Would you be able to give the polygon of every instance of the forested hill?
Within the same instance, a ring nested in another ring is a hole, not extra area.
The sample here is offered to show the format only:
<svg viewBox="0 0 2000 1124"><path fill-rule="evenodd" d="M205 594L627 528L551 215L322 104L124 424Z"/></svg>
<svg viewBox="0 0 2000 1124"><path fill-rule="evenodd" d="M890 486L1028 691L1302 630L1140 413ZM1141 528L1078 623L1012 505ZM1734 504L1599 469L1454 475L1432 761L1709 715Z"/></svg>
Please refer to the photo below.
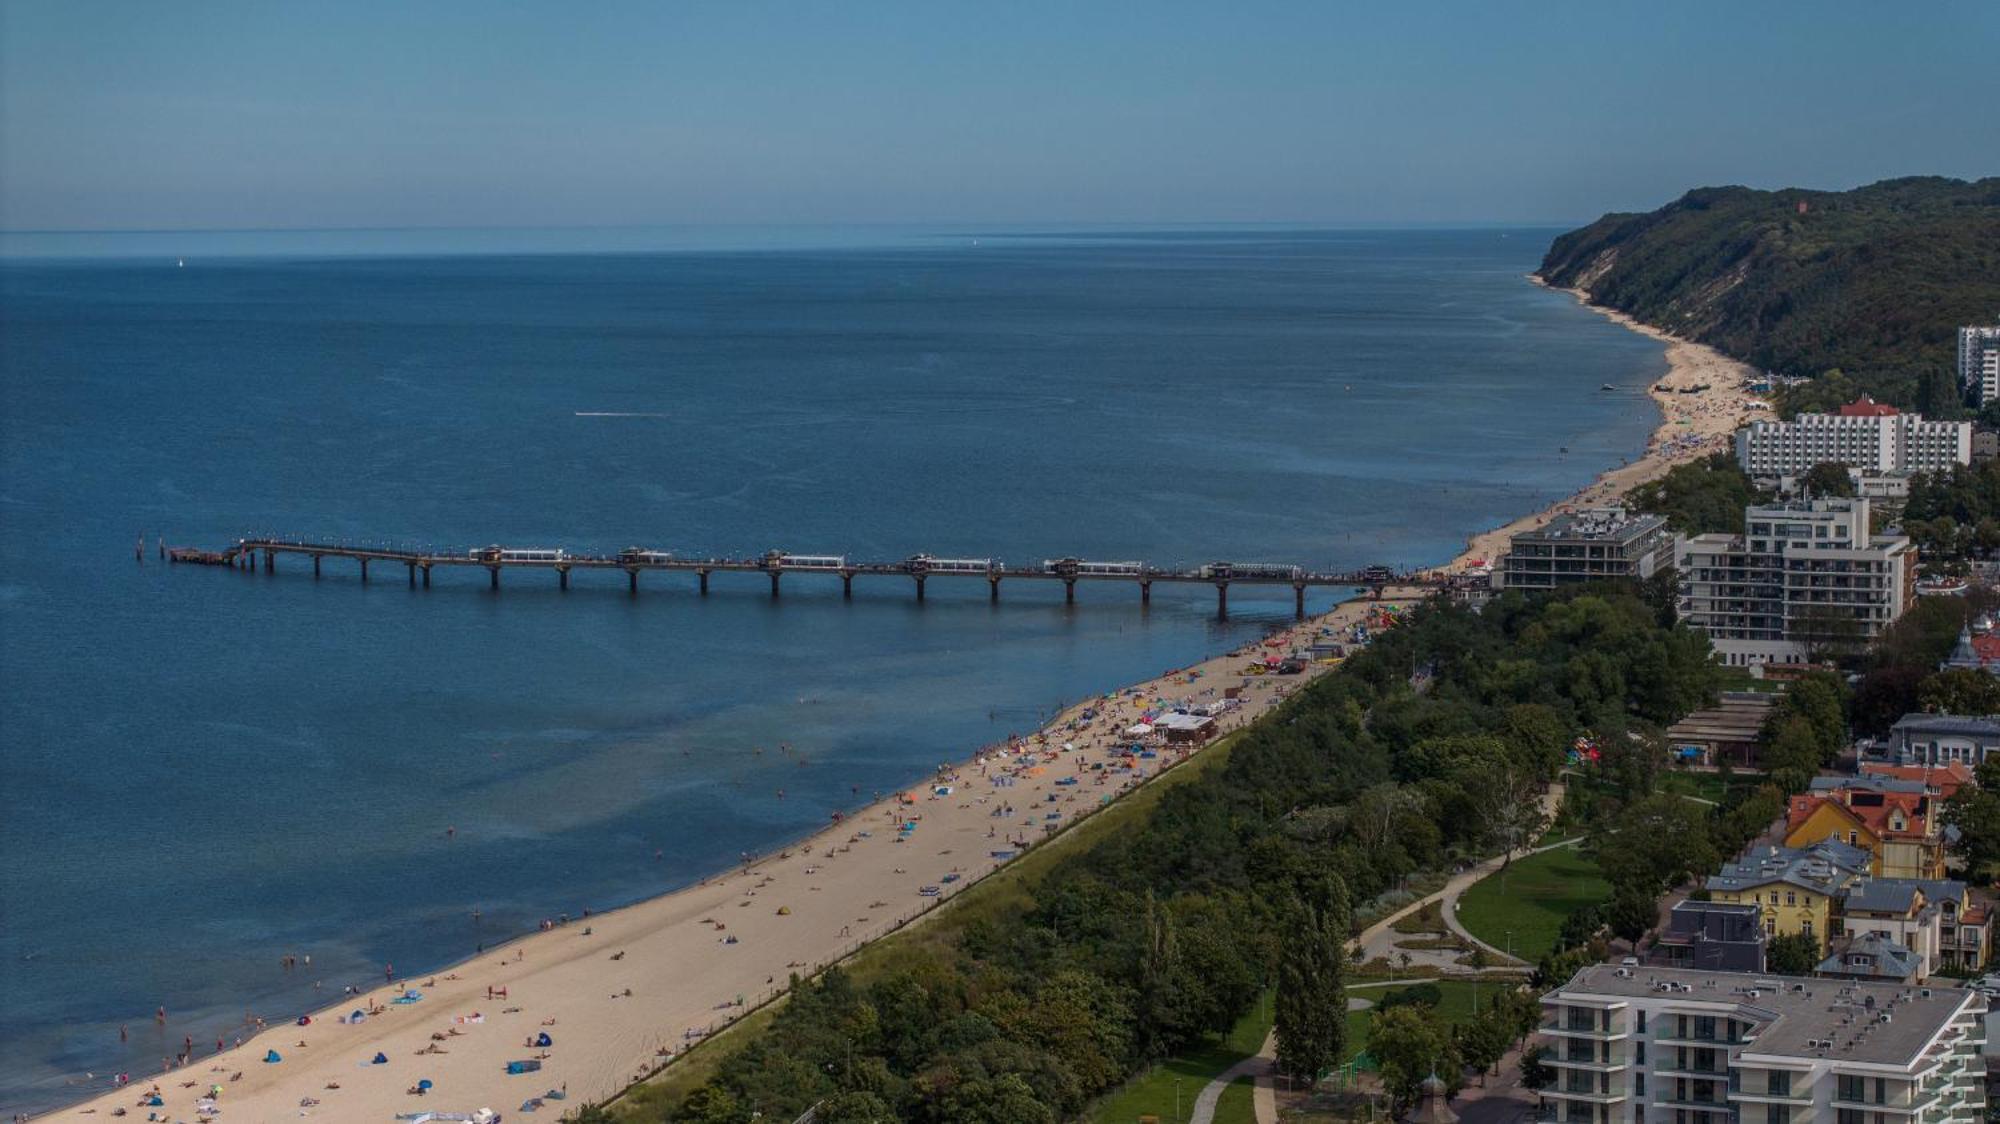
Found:
<svg viewBox="0 0 2000 1124"><path fill-rule="evenodd" d="M1927 176L1886 181L1845 192L1701 188L1650 214L1611 214L1556 239L1537 274L1551 285L1585 290L1591 300L1782 375L1817 375L1840 369L1839 394L1861 389L1896 405L1939 413L1955 403L1955 328L2000 319L2000 178L1967 181ZM1799 405L1821 406L1809 389Z"/></svg>

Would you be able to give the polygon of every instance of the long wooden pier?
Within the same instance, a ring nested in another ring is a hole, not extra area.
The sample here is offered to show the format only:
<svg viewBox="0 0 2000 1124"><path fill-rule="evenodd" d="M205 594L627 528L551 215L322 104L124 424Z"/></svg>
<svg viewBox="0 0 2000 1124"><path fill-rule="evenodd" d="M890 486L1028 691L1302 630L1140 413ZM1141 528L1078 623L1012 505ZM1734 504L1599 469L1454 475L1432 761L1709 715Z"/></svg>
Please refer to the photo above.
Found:
<svg viewBox="0 0 2000 1124"><path fill-rule="evenodd" d="M753 557L684 557L669 552L633 547L614 554L574 554L560 548L532 549L491 546L444 552L247 537L222 550L159 547L160 556L171 562L235 567L275 573L280 556L309 559L316 579L328 558L357 563L362 582L369 580L371 565L404 567L410 588L429 588L433 569L458 567L487 570L491 590L501 590L503 571L553 572L562 590L568 590L572 571L613 571L625 573L629 594L638 595L643 572L690 573L697 577L699 593L708 593L712 573L754 573L768 576L770 595L777 598L787 575L821 575L840 579L844 595L851 597L855 578L892 578L913 583L916 600L923 601L927 583L934 579L985 580L992 601L998 603L1003 581L1062 582L1067 604L1075 604L1078 583L1122 583L1137 586L1142 604L1149 604L1154 584L1206 585L1216 588L1218 616L1227 617L1230 586L1289 586L1295 594L1295 613L1304 616L1306 591L1311 588L1350 588L1379 598L1388 586L1449 590L1469 583L1466 577L1435 572L1399 572L1382 565L1354 571L1320 571L1293 564L1218 562L1191 568L1159 567L1136 561L1098 562L1068 556L1029 566L1009 565L995 558L942 558L921 553L898 561L860 561L837 555L808 555L775 550Z"/></svg>

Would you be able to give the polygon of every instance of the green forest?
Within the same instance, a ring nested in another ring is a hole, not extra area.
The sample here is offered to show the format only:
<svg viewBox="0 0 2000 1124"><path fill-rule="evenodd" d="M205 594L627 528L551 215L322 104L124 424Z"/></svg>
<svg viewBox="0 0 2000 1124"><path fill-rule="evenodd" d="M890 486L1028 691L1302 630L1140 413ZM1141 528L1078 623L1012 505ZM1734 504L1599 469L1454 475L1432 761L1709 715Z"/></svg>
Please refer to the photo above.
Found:
<svg viewBox="0 0 2000 1124"><path fill-rule="evenodd" d="M1534 837L1544 827L1538 796L1583 733L1612 746L1660 744L1626 733L1657 729L1713 697L1719 676L1704 638L1672 622L1671 606L1630 586L1587 586L1532 600L1508 592L1481 611L1434 603L1231 741L1208 751L1140 817L1067 850L1036 879L944 909L934 921L876 946L851 966L801 983L768 1021L703 1048L699 1085L643 1089L617 1106L617 1119L713 1122L787 1118L817 1103L822 1120L1037 1122L1071 1118L1155 1060L1216 1040L1277 983L1281 1067L1310 1075L1347 1056L1339 1005L1344 939L1364 921L1409 898L1405 884ZM1476 1066L1493 1059L1534 1020L1510 993L1491 1019L1452 1029L1418 1006L1377 1028L1370 1050L1440 1049ZM1384 1060L1391 1093L1412 1091L1423 1073L1400 1074Z"/></svg>
<svg viewBox="0 0 2000 1124"><path fill-rule="evenodd" d="M1943 416L1957 411L1955 328L2000 319L2000 177L1968 182L1934 176L1890 180L1844 192L1715 187L1696 189L1650 214L1611 214L1556 239L1538 271L1548 284L1585 290L1592 300L1780 375L1816 377L1780 398L1785 413L1823 409L1862 392L1899 407Z"/></svg>

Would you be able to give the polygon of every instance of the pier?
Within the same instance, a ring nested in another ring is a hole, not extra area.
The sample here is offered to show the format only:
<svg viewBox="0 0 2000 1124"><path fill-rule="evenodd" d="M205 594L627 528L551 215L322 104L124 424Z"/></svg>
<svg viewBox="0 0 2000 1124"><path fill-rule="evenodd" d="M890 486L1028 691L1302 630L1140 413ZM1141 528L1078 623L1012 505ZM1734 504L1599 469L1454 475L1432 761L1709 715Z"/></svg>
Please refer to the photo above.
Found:
<svg viewBox="0 0 2000 1124"><path fill-rule="evenodd" d="M1009 565L996 558L944 558L921 553L898 561L860 561L840 555L807 555L775 550L753 557L684 557L671 552L632 547L613 554L573 554L561 548L530 549L495 546L440 552L247 537L222 550L159 547L160 557L170 562L276 573L281 557L309 561L314 578L322 577L328 559L355 566L363 583L371 580L370 566L402 571L410 588L429 588L434 568L485 569L491 591L503 588L503 574L552 573L559 589L568 590L572 571L610 571L625 574L628 594L639 594L642 574L693 574L699 594L709 594L711 575L721 573L759 574L768 579L770 597L780 598L786 579L816 575L841 581L843 594L851 598L856 578L908 582L920 603L931 580L986 581L991 602L999 603L1003 582L1061 582L1066 604L1075 605L1079 583L1114 583L1136 588L1142 605L1149 605L1155 584L1212 586L1216 592L1218 616L1226 618L1231 586L1291 587L1296 616L1304 617L1307 590L1314 588L1354 589L1379 598L1387 587L1447 590L1469 584L1474 579L1435 572L1398 572L1380 564L1353 571L1323 571L1287 563L1216 562L1192 568L1162 567L1138 561L1094 561L1073 557L1043 560L1039 565Z"/></svg>

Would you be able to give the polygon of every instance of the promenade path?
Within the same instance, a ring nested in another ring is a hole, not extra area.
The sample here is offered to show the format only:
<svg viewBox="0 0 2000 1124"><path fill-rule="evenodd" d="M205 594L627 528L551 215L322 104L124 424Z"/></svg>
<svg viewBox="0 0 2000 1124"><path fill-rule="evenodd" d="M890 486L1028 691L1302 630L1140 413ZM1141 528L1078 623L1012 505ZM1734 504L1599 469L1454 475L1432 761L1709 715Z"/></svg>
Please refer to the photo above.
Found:
<svg viewBox="0 0 2000 1124"><path fill-rule="evenodd" d="M1246 1076L1253 1077L1252 1095L1255 1118L1258 1124L1278 1124L1274 1084L1275 1034L1269 1032L1258 1054L1246 1057L1213 1079L1197 1096L1188 1118L1189 1124L1211 1124L1222 1093L1235 1081Z"/></svg>
<svg viewBox="0 0 2000 1124"><path fill-rule="evenodd" d="M1455 915L1458 900L1465 890L1488 875L1498 872L1511 856L1503 855L1490 858L1453 876L1442 888L1405 906L1368 927L1349 946L1361 948L1364 962L1380 958L1398 964L1400 955L1410 956L1410 967L1429 967L1450 975L1476 974L1480 970L1458 963L1459 952L1451 949L1399 948L1397 942L1410 936L1394 931L1394 924L1433 903L1441 903L1439 911L1445 925L1454 935L1487 951L1502 966L1523 966L1525 962L1474 937L1460 925ZM1543 814L1552 818L1559 807L1565 786L1556 782L1542 797ZM1576 843L1573 839L1544 846L1513 851L1511 857L1517 859Z"/></svg>

